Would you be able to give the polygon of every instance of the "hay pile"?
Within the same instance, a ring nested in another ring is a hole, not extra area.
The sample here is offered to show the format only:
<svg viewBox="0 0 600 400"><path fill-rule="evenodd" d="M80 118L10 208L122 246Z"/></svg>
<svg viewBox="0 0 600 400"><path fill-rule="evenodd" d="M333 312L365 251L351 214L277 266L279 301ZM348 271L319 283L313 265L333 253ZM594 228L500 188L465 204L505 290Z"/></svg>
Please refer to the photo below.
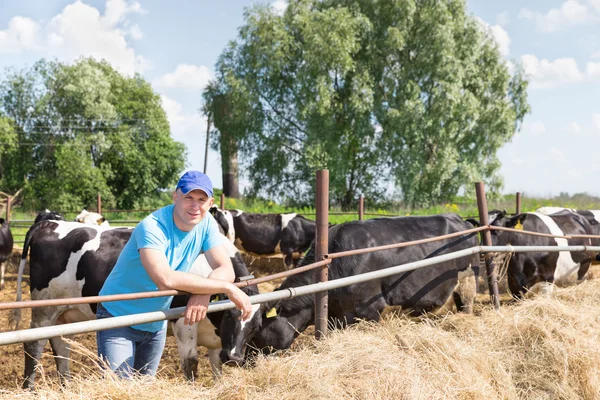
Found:
<svg viewBox="0 0 600 400"><path fill-rule="evenodd" d="M254 369L226 368L224 378L213 387L186 383L182 380L148 380L120 381L109 377L104 379L91 367L88 375L82 374L64 389L53 382L39 382L37 395L16 391L0 393L0 397L64 399L97 398L134 399L194 398L245 399L442 399L555 399L600 398L600 281L592 280L575 287L557 289L551 298L538 298L503 307L501 315L486 307L476 316L454 315L417 322L400 317L386 316L380 324L362 323L348 330L333 332L328 339L318 342L306 335L301 336L298 345L283 355L259 358Z"/></svg>

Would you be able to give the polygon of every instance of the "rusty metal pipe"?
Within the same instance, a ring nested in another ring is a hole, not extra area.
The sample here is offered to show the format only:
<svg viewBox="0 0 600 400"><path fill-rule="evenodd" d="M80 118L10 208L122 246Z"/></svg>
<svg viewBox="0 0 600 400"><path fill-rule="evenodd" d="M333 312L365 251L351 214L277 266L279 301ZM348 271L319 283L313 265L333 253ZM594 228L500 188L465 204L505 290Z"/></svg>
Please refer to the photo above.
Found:
<svg viewBox="0 0 600 400"><path fill-rule="evenodd" d="M412 241L368 248L332 253L325 255L326 258L333 259L347 256L367 253L376 251L393 249L426 243L437 241L482 231L487 230L488 226L482 226L480 227L474 228L463 231L445 235Z"/></svg>

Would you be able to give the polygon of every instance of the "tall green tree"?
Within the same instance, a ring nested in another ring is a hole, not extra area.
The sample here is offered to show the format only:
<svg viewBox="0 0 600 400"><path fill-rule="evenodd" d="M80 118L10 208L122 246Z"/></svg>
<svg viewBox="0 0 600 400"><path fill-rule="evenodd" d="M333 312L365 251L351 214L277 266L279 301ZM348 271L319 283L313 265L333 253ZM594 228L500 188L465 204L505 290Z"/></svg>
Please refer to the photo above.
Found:
<svg viewBox="0 0 600 400"><path fill-rule="evenodd" d="M160 98L141 76L128 77L121 75L107 63L88 59L81 59L71 65L41 60L28 70L9 73L0 85L0 111L13 121L17 150L2 158L2 185L9 190L24 188L24 202L32 208L51 207L57 209L73 209L94 204L97 194L101 193L105 207L136 208L151 204L161 197L162 190L175 183L179 172L185 167L185 146L172 139L166 115L161 106Z"/></svg>
<svg viewBox="0 0 600 400"><path fill-rule="evenodd" d="M484 180L493 192L503 187L496 151L513 137L529 108L526 95L527 84L518 65L512 75L491 36L477 20L468 14L464 0L414 0L392 1L358 0L291 0L282 16L266 6L256 6L248 10L238 38L224 50L217 65L218 94L229 101L228 113L214 114L214 123L222 136L226 125L228 138L234 138L252 185L251 192L289 197L306 203L314 194L314 170L329 168L331 199L348 209L362 193L370 199L381 199L391 184L399 188L404 200L415 207L451 199L461 188L470 192L473 181Z"/></svg>

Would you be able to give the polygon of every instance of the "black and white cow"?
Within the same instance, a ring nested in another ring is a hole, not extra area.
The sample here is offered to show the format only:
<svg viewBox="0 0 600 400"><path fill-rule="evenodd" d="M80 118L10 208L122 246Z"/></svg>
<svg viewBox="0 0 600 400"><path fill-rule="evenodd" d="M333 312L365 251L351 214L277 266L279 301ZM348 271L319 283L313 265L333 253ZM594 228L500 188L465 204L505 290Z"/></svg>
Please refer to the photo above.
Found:
<svg viewBox="0 0 600 400"><path fill-rule="evenodd" d="M18 277L20 283L28 251L30 259L30 287L32 300L91 296L97 295L115 264L120 253L131 236L132 228L97 226L99 225L82 226L82 223L59 221L42 221L31 228L26 237ZM96 304L84 304L52 307L32 308L31 328L50 326L56 324L77 322L95 319ZM36 368L46 340L24 343L25 357L25 376L24 387L32 387L35 379ZM58 337L50 340L61 379L69 379L69 348L66 342ZM231 243L227 243L237 277L248 275L246 267L235 247ZM209 342L215 331L204 331L206 323L198 327L197 341L201 344ZM190 349L189 339L182 335L176 335L181 354L185 354L181 349ZM13 310L9 320L17 329L21 317L20 310ZM17 288L17 301L21 300L21 284ZM202 265L202 258L208 266L203 256L196 261ZM183 318L175 324L183 326ZM245 290L252 292L257 287L251 287ZM195 270L203 270L200 266Z"/></svg>
<svg viewBox="0 0 600 400"><path fill-rule="evenodd" d="M581 210L568 208L556 207L541 207L536 210L537 213L548 215L556 214L565 210L573 212L579 214L583 216L587 219L591 226L594 235L600 235L600 210Z"/></svg>
<svg viewBox="0 0 600 400"><path fill-rule="evenodd" d="M46 220L59 220L64 221L65 219L60 213L54 212L47 209L46 210L39 212L36 216L34 223L35 224L41 221Z"/></svg>
<svg viewBox="0 0 600 400"><path fill-rule="evenodd" d="M235 240L234 244L239 249L251 254L262 256L276 254L283 254L286 268L291 268L295 260L309 248L315 237L316 229L316 223L296 213L284 214L269 214L247 213L240 210L230 210L233 221Z"/></svg>
<svg viewBox="0 0 600 400"><path fill-rule="evenodd" d="M97 295L132 232L132 228L113 228L96 225L83 225L77 222L56 221L46 220L32 226L27 234L19 267L17 291L17 301L21 300L21 280L28 252L29 254L31 299L35 300L89 296ZM33 308L30 328L44 327L64 323L69 323L95 319L96 304L84 304ZM46 340L24 343L25 362L24 387L33 387L36 371ZM69 346L61 337L50 339L61 380L69 378ZM17 329L21 317L20 310L12 310L9 321Z"/></svg>
<svg viewBox="0 0 600 400"><path fill-rule="evenodd" d="M515 253L511 255L508 264L507 276L509 289L514 296L521 297L528 292L536 292L551 293L554 283L564 284L583 280L596 253L576 252L563 252L531 252ZM491 226L499 226L561 236L570 235L593 235L593 230L586 217L576 213L566 210L550 215L539 213L522 213L512 217L507 217L504 211L495 210L490 213L489 220ZM600 239L576 238L570 239L545 237L501 231L491 231L493 245L536 246L600 245ZM496 259L505 259L506 255L497 254ZM497 261L497 265L503 262Z"/></svg>
<svg viewBox="0 0 600 400"><path fill-rule="evenodd" d="M184 325L184 317L170 322L175 337L177 341L178 351L184 375L188 380L193 380L197 377L198 355L197 345L207 347L212 371L214 378L221 375L221 362L219 356L221 352L220 326L224 312L207 313L207 318L193 325ZM233 265L236 281L251 276L240 254L232 243L228 242L226 246ZM213 271L203 255L199 255L190 272L206 277ZM174 296L171 308L181 307L187 305L190 295ZM242 289L249 297L258 293L258 287L254 285ZM223 300L227 298L223 295L213 295L210 300Z"/></svg>
<svg viewBox="0 0 600 400"><path fill-rule="evenodd" d="M399 306L408 313L417 315L449 307L454 303L458 311L471 313L476 292L476 276L479 271L479 255L475 255L453 260L388 277L328 291L329 326L342 327L362 319L377 321L386 306ZM222 324L222 361L242 362L247 344L252 348L269 351L289 348L296 337L314 322L314 296L308 295L281 301L263 303L247 322L240 322L236 310L225 312ZM331 227L329 231L329 253L379 246L427 238L463 231L473 227L454 214L435 215L437 216L382 218L349 222ZM408 263L477 246L477 234L471 234L424 244L333 259L329 269L329 281ZM278 289L302 286L315 283L315 271L308 271L287 278ZM313 244L301 264L305 265L314 262L315 250Z"/></svg>
<svg viewBox="0 0 600 400"><path fill-rule="evenodd" d="M229 239L231 243L235 243L235 231L232 213L228 210L222 210L216 206L212 206L209 211L213 216L218 224L220 232ZM238 210L235 210L236 214L237 214Z"/></svg>
<svg viewBox="0 0 600 400"><path fill-rule="evenodd" d="M13 237L11 232L9 223L4 219L0 217L0 290L3 290L5 285L4 277L5 273L7 259L12 255L13 247Z"/></svg>

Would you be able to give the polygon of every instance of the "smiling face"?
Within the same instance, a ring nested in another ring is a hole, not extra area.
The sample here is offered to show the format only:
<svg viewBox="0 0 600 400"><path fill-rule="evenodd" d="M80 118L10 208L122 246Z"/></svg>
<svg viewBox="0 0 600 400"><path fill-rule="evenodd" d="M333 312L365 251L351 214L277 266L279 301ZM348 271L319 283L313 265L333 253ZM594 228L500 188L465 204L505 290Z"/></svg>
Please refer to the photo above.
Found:
<svg viewBox="0 0 600 400"><path fill-rule="evenodd" d="M184 195L179 188L173 194L174 209L173 216L175 224L181 231L189 231L193 229L195 225L201 222L214 202L214 198L207 195L206 193L199 189L191 191Z"/></svg>

